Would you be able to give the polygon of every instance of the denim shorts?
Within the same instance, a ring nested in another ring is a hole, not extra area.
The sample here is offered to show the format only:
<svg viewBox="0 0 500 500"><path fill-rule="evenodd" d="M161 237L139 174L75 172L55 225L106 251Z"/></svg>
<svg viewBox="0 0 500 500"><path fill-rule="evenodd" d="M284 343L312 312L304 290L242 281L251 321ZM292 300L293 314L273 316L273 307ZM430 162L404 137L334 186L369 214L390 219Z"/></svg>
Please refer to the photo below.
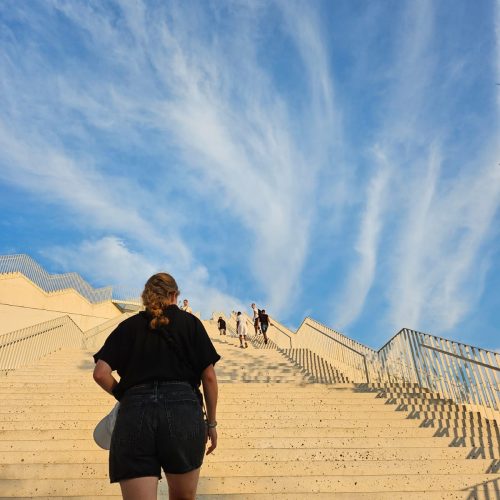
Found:
<svg viewBox="0 0 500 500"><path fill-rule="evenodd" d="M161 478L161 468L166 473L180 474L189 472L201 467L204 455L207 431L200 402L192 387L186 382L154 382L135 386L126 391L120 402L120 406L112 436L109 459L109 470L111 484L122 480L148 476L156 476Z"/></svg>

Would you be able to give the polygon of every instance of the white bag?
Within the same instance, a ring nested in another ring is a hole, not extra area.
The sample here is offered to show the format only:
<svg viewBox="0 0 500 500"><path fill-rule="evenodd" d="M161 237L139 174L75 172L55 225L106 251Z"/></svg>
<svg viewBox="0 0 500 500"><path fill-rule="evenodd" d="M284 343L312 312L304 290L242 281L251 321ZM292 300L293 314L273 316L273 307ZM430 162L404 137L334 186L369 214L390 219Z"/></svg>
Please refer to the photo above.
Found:
<svg viewBox="0 0 500 500"><path fill-rule="evenodd" d="M104 417L96 426L93 433L93 437L96 443L102 448L106 450L110 449L111 438L115 424L120 404L121 403L117 402L109 414Z"/></svg>

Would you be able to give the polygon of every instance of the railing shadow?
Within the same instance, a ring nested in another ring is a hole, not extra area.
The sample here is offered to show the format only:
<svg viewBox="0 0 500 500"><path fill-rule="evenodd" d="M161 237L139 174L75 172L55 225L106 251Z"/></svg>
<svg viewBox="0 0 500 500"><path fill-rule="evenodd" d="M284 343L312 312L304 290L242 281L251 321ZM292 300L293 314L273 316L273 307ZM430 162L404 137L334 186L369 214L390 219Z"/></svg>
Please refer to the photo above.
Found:
<svg viewBox="0 0 500 500"><path fill-rule="evenodd" d="M469 488L462 490L468 493L467 500L496 500L500 499L500 479L492 479L494 480L485 481L474 486Z"/></svg>
<svg viewBox="0 0 500 500"><path fill-rule="evenodd" d="M441 399L435 394L429 391L410 384L405 387L391 386L386 385L380 388L369 387L369 384L357 384L356 392L378 392L376 398L382 398L386 399L385 405L394 405L394 411L407 413L406 418L412 420L421 420L419 427L435 429L433 437L440 438L451 438L448 447L469 448L466 459L493 459L487 470L498 469L500 456L500 432L496 421L487 419L479 413L471 412L464 407L450 400Z"/></svg>
<svg viewBox="0 0 500 500"><path fill-rule="evenodd" d="M284 349L277 346L273 341L269 339L266 345L262 336L256 335L250 340L255 347L261 349L274 349L280 353L287 361L291 363L313 382L326 384L343 383L350 383L349 379L343 373L322 357L305 348L291 349Z"/></svg>
<svg viewBox="0 0 500 500"><path fill-rule="evenodd" d="M378 388L375 384L360 383L354 385L354 392L360 393L373 394L375 399L386 399L385 404L394 407L394 411L407 413L406 418L412 420L421 420L419 428L436 428L433 437L440 438L452 438L447 444L449 447L470 448L465 459L490 459L494 461L487 466L489 470L497 470L500 457L500 432L495 421L485 419L481 414L472 412L450 400L440 399L439 396L424 388L419 387L415 384L385 384ZM301 351L299 350L278 350L298 367L318 381L326 383L342 382L346 379L339 378L325 379L324 372L316 365L310 363L310 355L304 357L292 356L287 351Z"/></svg>
<svg viewBox="0 0 500 500"><path fill-rule="evenodd" d="M271 362L265 357L260 357L258 351L251 349L240 349L238 337L232 329L228 329L228 335L213 336L212 341L216 347L219 343L228 345L230 347L234 348L234 353L229 357L224 357L224 362L217 366L217 373L218 379L228 382L274 382L278 383L293 380L298 383L303 377L303 373L296 367L284 360L281 363ZM262 344L262 348L276 349L276 346L270 345L271 340L267 345L263 343L263 336L247 336L247 342L258 349Z"/></svg>
<svg viewBox="0 0 500 500"><path fill-rule="evenodd" d="M499 466L500 452L500 433L495 420L488 420L480 414L472 412L462 405L441 397L436 393L415 383L403 382L385 382L381 383L354 383L354 391L360 393L373 394L374 399L385 399L385 405L394 406L394 411L406 413L406 419L420 421L415 427L434 429L432 437L446 439L444 446L452 448L465 448L464 459L487 459L493 461L485 465L485 472L497 470ZM325 359L308 349L283 349L270 342L266 345L256 336L251 339L255 348L276 349L285 359L291 363L312 381L327 384L331 384L349 381L342 372Z"/></svg>

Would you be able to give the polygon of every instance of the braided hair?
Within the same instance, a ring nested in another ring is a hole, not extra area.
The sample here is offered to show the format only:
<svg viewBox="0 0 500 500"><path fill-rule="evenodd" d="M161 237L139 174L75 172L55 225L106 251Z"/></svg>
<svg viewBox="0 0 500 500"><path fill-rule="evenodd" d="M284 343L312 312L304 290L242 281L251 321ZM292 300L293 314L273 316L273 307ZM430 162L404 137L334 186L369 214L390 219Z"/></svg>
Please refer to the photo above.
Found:
<svg viewBox="0 0 500 500"><path fill-rule="evenodd" d="M153 330L168 325L169 321L168 317L164 313L165 309L172 304L172 293L176 296L180 293L175 279L170 275L166 273L157 273L149 278L145 285L142 295L143 303L147 311L152 318L149 325Z"/></svg>

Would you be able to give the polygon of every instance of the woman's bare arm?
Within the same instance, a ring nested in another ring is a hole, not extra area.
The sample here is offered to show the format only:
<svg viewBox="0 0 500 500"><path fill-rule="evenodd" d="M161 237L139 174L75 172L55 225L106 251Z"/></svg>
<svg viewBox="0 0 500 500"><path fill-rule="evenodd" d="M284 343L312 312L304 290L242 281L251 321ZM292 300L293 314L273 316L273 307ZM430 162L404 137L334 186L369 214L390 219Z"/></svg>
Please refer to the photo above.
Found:
<svg viewBox="0 0 500 500"><path fill-rule="evenodd" d="M112 374L112 369L109 364L102 360L98 360L94 369L93 377L97 384L101 387L107 392L112 395L112 391L118 383Z"/></svg>
<svg viewBox="0 0 500 500"><path fill-rule="evenodd" d="M202 373L201 377L206 408L208 424L214 424L216 421L216 410L218 395L218 388L217 379L213 365L209 365ZM208 427L208 437L211 443L207 451L207 455L214 451L217 445L217 431L215 427Z"/></svg>

